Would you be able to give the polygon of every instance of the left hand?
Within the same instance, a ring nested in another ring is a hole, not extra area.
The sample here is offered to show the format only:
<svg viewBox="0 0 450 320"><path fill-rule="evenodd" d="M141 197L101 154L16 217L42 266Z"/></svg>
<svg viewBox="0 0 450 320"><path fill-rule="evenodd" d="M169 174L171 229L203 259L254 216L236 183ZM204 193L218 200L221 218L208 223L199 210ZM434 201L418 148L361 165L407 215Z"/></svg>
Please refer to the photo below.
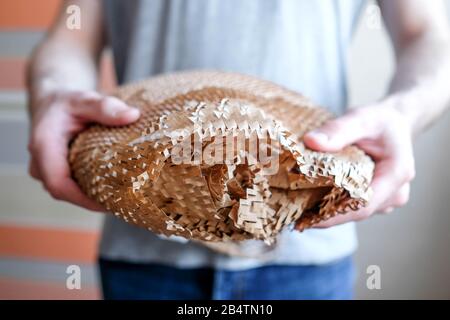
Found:
<svg viewBox="0 0 450 320"><path fill-rule="evenodd" d="M305 144L312 149L325 152L335 152L353 143L370 155L375 162L375 171L371 186L373 194L367 206L358 210L339 215L314 226L318 228L325 228L351 221L358 221L369 217L376 212L388 213L397 207L403 206L409 201L410 183L415 175L413 150L412 145L412 128L406 117L388 103L380 103L366 107L354 109L350 111L342 117L329 121L319 128L306 134L304 138Z"/></svg>

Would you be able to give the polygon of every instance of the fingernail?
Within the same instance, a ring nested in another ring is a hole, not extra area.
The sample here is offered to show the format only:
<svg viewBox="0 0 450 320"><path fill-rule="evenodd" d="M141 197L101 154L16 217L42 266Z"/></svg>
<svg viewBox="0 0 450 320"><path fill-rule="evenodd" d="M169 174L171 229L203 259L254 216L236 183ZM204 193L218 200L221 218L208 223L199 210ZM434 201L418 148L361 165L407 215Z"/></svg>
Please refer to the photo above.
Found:
<svg viewBox="0 0 450 320"><path fill-rule="evenodd" d="M134 117L132 118L139 116L140 112L137 108L132 107L128 107L124 110L120 110L114 114L114 117L119 117L117 118L124 117Z"/></svg>
<svg viewBox="0 0 450 320"><path fill-rule="evenodd" d="M329 141L329 137L325 133L318 131L311 131L308 135L318 142L322 144L324 144L328 142Z"/></svg>
<svg viewBox="0 0 450 320"><path fill-rule="evenodd" d="M118 117L122 114L128 112L129 108L129 107L123 104L118 104L120 103L115 104L111 103L112 104L108 104L105 111L106 111L106 113L113 117Z"/></svg>
<svg viewBox="0 0 450 320"><path fill-rule="evenodd" d="M394 208L392 207L390 207L384 210L385 213L389 213L393 212Z"/></svg>

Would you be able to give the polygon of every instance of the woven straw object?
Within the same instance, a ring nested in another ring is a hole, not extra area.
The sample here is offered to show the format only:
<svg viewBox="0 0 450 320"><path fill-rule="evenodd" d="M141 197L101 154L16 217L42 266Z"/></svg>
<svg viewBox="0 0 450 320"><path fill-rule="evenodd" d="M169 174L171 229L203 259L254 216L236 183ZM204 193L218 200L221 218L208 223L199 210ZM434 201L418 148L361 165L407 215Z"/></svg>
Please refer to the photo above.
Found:
<svg viewBox="0 0 450 320"><path fill-rule="evenodd" d="M304 147L302 137L306 132L319 126L332 117L330 113L318 107L299 94L269 82L243 75L211 71L194 71L164 75L118 88L116 96L141 110L141 117L136 123L122 127L109 127L94 125L77 136L70 148L70 162L74 177L84 192L111 212L128 222L168 236L175 235L197 240L216 241L259 239L271 244L286 225L294 225L299 231L349 210L356 210L368 202L374 165L370 158L353 145L335 154L314 152ZM267 156L264 162L261 153Z"/></svg>

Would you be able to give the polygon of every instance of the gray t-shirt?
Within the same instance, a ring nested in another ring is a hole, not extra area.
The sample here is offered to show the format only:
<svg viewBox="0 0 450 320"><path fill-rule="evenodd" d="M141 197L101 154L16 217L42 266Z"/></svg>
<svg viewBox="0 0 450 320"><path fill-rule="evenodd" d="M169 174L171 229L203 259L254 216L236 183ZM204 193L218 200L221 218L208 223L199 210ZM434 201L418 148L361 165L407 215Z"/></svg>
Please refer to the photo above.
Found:
<svg viewBox="0 0 450 320"><path fill-rule="evenodd" d="M341 113L346 105L346 69L347 51L358 16L365 0L149 0L124 1L120 0L104 0L105 22L115 61L115 66L119 82L124 83L146 78L155 74L188 69L213 69L238 72L253 75L279 84L302 93L336 113ZM146 230L132 226L112 216L107 215L100 250L102 257L137 262L154 262L184 267L211 266L227 269L243 269L266 264L323 264L350 254L356 249L355 229L352 223L327 229L308 230L302 233L286 231L281 234L275 248L262 259L223 256L199 244L163 239ZM244 245L251 247L259 245L251 241Z"/></svg>

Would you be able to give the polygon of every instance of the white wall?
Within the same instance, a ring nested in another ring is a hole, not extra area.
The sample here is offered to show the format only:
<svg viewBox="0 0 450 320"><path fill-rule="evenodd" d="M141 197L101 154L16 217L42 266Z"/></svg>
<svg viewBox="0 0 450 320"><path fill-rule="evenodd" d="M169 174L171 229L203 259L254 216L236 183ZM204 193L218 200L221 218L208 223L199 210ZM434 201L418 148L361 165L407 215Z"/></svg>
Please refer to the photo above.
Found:
<svg viewBox="0 0 450 320"><path fill-rule="evenodd" d="M387 298L402 299L431 298L450 299L450 171L449 167L450 161L450 113L448 112L437 124L417 139L415 147L417 177L412 185L411 199L408 205L388 215L374 217L358 225L360 247L356 257L358 268L357 297L372 299ZM359 28L355 36L351 52L350 67L350 100L353 105L361 105L372 102L383 96L392 74L394 63L391 48L384 28L374 29L371 11L366 10L361 19ZM370 265L378 265L381 269L381 290L368 290L366 286L366 268ZM450 0L446 0L449 9Z"/></svg>

